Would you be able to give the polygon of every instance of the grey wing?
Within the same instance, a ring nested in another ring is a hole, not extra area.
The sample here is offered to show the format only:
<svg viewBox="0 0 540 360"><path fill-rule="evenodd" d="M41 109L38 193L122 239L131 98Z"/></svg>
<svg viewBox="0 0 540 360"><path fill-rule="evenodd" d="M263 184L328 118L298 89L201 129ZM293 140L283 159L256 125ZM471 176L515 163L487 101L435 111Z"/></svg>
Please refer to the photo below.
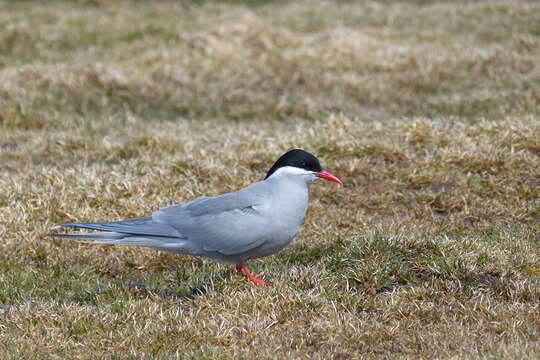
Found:
<svg viewBox="0 0 540 360"><path fill-rule="evenodd" d="M133 219L114 222L90 223L62 223L58 225L65 226L83 228L128 234L144 235L166 237L171 237L184 238L185 236L176 229L165 224L153 221L152 217L148 216L146 217Z"/></svg>
<svg viewBox="0 0 540 360"><path fill-rule="evenodd" d="M189 241L199 243L203 250L209 252L218 252L225 255L241 254L258 246L269 239L269 218L263 214L268 199L259 183L258 183L239 191L209 198L200 198L181 205L176 205L161 209L152 215L155 221L164 223L185 235Z"/></svg>

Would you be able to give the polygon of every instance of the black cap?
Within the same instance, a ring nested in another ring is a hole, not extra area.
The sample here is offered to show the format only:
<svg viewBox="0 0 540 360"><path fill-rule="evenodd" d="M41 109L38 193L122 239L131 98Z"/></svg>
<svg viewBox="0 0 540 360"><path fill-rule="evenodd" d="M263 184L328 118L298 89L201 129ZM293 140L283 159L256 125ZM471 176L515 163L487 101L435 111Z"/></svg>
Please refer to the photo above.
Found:
<svg viewBox="0 0 540 360"><path fill-rule="evenodd" d="M301 168L309 171L320 172L322 171L322 169L318 159L313 155L303 150L299 149L294 149L287 152L280 157L274 164L267 173L265 179L269 177L278 169L285 166L289 166Z"/></svg>

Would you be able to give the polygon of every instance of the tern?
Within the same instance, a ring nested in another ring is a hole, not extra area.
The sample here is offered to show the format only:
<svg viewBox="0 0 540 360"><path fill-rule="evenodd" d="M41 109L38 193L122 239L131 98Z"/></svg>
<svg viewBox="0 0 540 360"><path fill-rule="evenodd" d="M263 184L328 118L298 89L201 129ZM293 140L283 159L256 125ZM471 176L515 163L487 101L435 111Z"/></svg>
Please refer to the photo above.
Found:
<svg viewBox="0 0 540 360"><path fill-rule="evenodd" d="M98 230L102 232L67 234L48 234L50 236L82 239L84 243L141 246L163 251L211 258L219 262L235 264L237 270L241 270L251 282L262 287L271 284L251 274L246 264L250 260L271 255L281 250L288 245L298 232L307 210L309 195L309 185L319 177L342 185L341 180L322 168L318 159L313 155L301 149L293 149L282 155L273 165L267 173L265 179L248 186L240 190L213 197L201 197L185 203L162 208L150 215L145 217L113 222L77 223L61 223L60 226Z"/></svg>

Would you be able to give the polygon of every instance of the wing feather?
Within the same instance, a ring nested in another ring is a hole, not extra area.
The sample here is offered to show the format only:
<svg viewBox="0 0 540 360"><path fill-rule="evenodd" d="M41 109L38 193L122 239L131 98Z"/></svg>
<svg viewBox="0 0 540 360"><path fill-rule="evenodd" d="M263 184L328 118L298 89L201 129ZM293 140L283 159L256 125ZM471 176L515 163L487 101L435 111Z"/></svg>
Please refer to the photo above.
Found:
<svg viewBox="0 0 540 360"><path fill-rule="evenodd" d="M212 252L218 252L225 255L232 255L246 252L260 245L269 239L268 217L264 215L268 201L268 193L264 187L264 183L259 182L239 191L213 197L200 198L181 205L176 205L161 209L152 215L153 219L158 222L162 222L186 235L189 240L200 244L205 251Z"/></svg>
<svg viewBox="0 0 540 360"><path fill-rule="evenodd" d="M146 217L115 222L89 223L64 223L58 224L62 226L82 228L104 231L128 234L145 235L154 236L173 237L184 238L183 234L176 229L171 227L166 224L153 221L153 220L150 216Z"/></svg>

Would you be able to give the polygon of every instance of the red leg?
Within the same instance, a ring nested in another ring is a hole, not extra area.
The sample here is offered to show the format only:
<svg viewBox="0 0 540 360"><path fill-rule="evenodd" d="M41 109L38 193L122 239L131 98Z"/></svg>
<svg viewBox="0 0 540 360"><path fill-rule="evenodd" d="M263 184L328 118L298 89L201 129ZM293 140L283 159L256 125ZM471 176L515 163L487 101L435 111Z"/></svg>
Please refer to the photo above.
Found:
<svg viewBox="0 0 540 360"><path fill-rule="evenodd" d="M267 286L271 285L271 282L266 282L261 278L253 276L249 270L249 269L246 264L237 264L236 266L236 270L240 270L246 275L248 279L256 285L259 286Z"/></svg>

